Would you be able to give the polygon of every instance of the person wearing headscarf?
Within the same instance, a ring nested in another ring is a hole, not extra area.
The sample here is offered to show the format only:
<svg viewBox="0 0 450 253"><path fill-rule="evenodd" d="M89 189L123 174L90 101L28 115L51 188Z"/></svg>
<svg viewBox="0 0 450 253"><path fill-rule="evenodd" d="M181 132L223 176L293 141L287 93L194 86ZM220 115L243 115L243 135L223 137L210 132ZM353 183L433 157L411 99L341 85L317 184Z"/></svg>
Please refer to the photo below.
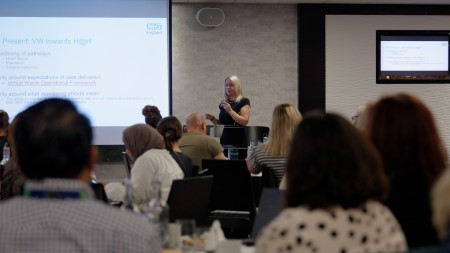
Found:
<svg viewBox="0 0 450 253"><path fill-rule="evenodd" d="M128 155L134 162L133 166L130 173L130 179L133 203L140 211L144 211L148 206L149 200L153 194L152 183L155 176L159 177L161 185L162 200L167 201L168 196L173 180L180 179L184 177L183 171L165 148L164 140L157 130L150 126L145 124L136 124L125 129L123 133L123 141ZM125 187L120 183L110 183L105 186L105 190L110 200L117 201L123 201L125 196Z"/></svg>

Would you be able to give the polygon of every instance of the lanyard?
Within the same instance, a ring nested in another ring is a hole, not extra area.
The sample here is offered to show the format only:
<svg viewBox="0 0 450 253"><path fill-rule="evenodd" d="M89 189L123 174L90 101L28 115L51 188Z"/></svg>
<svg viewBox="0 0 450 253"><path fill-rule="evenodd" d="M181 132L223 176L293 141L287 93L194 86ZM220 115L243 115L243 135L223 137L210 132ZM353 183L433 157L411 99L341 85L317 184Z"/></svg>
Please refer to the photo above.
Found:
<svg viewBox="0 0 450 253"><path fill-rule="evenodd" d="M27 191L28 190L24 191L23 196L29 198L39 198L44 199L42 198L59 199L78 199L83 200L87 199L87 194L82 192L68 191L43 191L35 190Z"/></svg>

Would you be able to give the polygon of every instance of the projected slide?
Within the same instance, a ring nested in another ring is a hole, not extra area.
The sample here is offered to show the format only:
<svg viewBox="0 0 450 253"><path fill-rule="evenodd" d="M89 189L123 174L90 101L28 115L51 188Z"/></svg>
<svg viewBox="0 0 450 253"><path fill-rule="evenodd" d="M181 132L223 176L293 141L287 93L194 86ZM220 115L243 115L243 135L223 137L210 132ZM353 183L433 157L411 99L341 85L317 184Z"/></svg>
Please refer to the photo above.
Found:
<svg viewBox="0 0 450 253"><path fill-rule="evenodd" d="M39 1L27 0L6 0L0 2L0 108L6 111L13 117L31 104L48 97L58 97L70 99L76 103L80 110L90 118L94 127L94 143L100 145L121 145L122 130L130 125L144 122L142 108L148 104L158 106L163 116L170 115L170 53L169 0L142 0L136 1L114 0L103 1L89 0L62 0L58 1L46 0Z"/></svg>
<svg viewBox="0 0 450 253"><path fill-rule="evenodd" d="M381 71L448 71L448 41L381 41Z"/></svg>

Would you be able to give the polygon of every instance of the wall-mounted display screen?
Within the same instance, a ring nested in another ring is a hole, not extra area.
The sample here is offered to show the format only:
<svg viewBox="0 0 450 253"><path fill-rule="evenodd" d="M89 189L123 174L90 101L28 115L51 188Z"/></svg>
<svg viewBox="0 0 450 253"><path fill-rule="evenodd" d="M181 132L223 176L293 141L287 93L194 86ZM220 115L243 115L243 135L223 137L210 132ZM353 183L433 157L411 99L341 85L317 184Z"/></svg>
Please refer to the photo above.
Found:
<svg viewBox="0 0 450 253"><path fill-rule="evenodd" d="M98 145L122 145L122 130L132 124L145 122L141 109L148 104L158 106L163 116L170 115L170 0L138 0L134 1L120 0L2 0L0 6L0 108L8 112L11 118L31 104L48 97L57 97L70 99L75 102L80 110L90 118L94 127L94 143Z"/></svg>
<svg viewBox="0 0 450 253"><path fill-rule="evenodd" d="M377 30L376 33L376 83L450 83L449 56L449 47L450 31L440 31L396 30Z"/></svg>

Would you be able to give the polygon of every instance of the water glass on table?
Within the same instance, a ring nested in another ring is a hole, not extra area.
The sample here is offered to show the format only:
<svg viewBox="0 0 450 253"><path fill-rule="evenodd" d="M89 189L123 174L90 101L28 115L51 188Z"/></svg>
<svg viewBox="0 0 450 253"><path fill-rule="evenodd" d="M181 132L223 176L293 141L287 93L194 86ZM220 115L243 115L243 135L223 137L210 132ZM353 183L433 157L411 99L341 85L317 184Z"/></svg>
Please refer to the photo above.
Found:
<svg viewBox="0 0 450 253"><path fill-rule="evenodd" d="M181 226L181 247L184 253L185 252L189 252L198 250L200 248L199 241L199 237L197 233L197 229L195 220L191 219L180 219L175 222Z"/></svg>

